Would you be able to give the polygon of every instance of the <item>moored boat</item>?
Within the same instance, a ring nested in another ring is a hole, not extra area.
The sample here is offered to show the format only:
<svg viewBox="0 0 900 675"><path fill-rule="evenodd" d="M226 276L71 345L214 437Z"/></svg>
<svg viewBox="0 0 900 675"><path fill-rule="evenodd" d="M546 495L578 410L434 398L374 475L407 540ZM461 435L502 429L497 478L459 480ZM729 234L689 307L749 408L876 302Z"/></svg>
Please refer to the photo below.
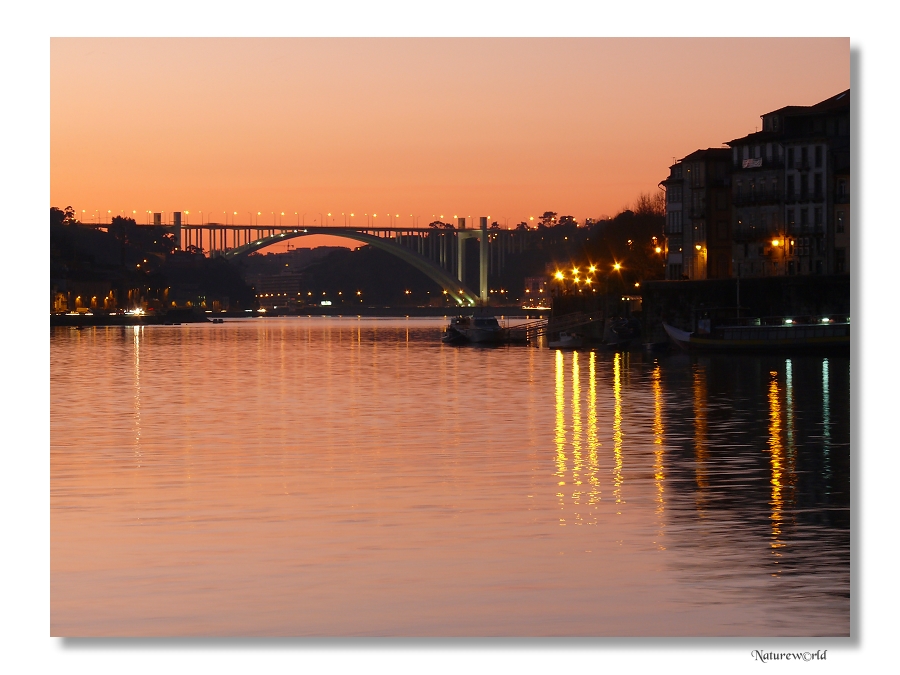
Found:
<svg viewBox="0 0 900 675"><path fill-rule="evenodd" d="M490 315L476 315L472 316L461 316L453 317L442 335L442 341L446 343L474 343L487 344L504 342L508 337L508 331L500 326L496 318Z"/></svg>
<svg viewBox="0 0 900 675"><path fill-rule="evenodd" d="M554 349L573 349L582 347L584 341L581 336L574 333L570 333L563 331L556 340L550 340L548 343L549 348Z"/></svg>

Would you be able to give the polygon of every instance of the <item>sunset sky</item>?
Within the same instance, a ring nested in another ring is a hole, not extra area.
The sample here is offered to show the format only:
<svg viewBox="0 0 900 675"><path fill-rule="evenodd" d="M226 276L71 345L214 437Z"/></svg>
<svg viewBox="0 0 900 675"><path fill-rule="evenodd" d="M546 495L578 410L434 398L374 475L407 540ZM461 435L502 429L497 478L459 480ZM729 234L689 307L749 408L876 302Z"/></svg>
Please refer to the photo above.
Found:
<svg viewBox="0 0 900 675"><path fill-rule="evenodd" d="M343 224L343 214L356 213L353 224L364 224L364 214L378 214L378 224L399 213L399 223L425 225L436 217L489 215L503 226L549 210L579 218L614 215L642 192L655 191L674 158L753 132L762 113L787 105L810 105L850 87L850 42L847 38L757 39L382 39L117 39L57 38L50 41L51 206L72 206L87 221L123 211L146 223L146 211L189 211L189 223L211 220L268 223L283 211L287 222L318 223L321 214L333 213L334 224Z"/></svg>

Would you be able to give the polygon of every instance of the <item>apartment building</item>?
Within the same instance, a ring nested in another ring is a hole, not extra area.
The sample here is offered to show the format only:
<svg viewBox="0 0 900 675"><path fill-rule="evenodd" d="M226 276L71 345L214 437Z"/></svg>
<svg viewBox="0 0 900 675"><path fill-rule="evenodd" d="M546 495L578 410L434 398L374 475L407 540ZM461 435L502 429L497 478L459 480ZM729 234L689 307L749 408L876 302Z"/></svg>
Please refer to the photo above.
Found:
<svg viewBox="0 0 900 675"><path fill-rule="evenodd" d="M762 131L726 143L732 150L732 216L734 273L744 277L807 274L843 273L849 272L850 94L848 90L812 106L790 106L762 115Z"/></svg>

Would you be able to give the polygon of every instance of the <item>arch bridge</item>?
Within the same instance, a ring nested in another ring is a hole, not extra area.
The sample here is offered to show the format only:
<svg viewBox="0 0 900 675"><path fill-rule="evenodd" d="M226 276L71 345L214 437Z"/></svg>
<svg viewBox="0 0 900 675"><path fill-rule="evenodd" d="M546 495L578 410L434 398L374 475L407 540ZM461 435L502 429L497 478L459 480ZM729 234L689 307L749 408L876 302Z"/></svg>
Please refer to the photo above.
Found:
<svg viewBox="0 0 900 675"><path fill-rule="evenodd" d="M372 246L392 254L419 270L439 285L460 305L486 304L488 300L488 270L502 268L508 254L523 250L525 244L524 233L506 230L490 230L487 226L487 217L480 217L480 228L465 228L465 218L459 218L455 228L421 228L306 226L252 226L211 223L200 225L176 224L167 228L174 232L178 248L195 247L214 256L222 256L228 259L238 259L277 243L304 236L323 235L341 237ZM465 241L470 238L477 238L480 244L479 269L479 293L476 294L465 285Z"/></svg>

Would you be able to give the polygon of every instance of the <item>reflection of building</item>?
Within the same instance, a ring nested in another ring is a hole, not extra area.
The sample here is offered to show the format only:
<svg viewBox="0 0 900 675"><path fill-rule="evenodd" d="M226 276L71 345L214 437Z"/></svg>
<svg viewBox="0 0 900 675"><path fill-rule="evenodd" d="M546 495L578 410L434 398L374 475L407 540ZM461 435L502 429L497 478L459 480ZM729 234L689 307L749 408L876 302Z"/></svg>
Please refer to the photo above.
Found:
<svg viewBox="0 0 900 675"><path fill-rule="evenodd" d="M721 147L695 151L670 167L670 176L660 184L665 186L667 206L666 235L668 242L667 279L679 279L685 276L690 279L723 278L731 276L730 175L730 151Z"/></svg>

